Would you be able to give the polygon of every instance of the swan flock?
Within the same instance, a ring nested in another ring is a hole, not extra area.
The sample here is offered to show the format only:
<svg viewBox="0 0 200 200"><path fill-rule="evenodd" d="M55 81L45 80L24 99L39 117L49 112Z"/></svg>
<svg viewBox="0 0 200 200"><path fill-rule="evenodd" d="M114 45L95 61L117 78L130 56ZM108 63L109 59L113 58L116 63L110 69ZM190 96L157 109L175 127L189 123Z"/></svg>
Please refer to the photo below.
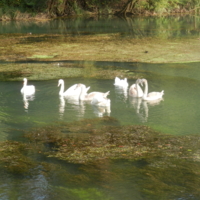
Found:
<svg viewBox="0 0 200 200"><path fill-rule="evenodd" d="M60 87L59 95L63 98L63 97L67 98L72 96L77 98L80 101L89 101L93 106L104 107L110 107L111 103L111 100L106 97L109 95L110 91L104 92L99 92L95 91L90 93L88 93L89 88L91 87L86 87L86 85L79 83L80 84L75 84L70 87L65 91L64 90L64 80L59 78L58 83L58 87ZM135 83L131 85L129 89L128 88L129 84L128 83L127 78L121 79L117 77L116 77L114 81L114 85L125 90L128 90L128 95L131 97L136 98L140 98L145 101L153 101L161 99L164 94L164 91L158 92L152 92L148 93L148 83L146 79L137 79ZM26 99L27 96L31 96L35 94L35 86L33 85L27 85L28 80L25 78L22 80L24 81L23 86L21 89L21 93L23 94L23 98Z"/></svg>

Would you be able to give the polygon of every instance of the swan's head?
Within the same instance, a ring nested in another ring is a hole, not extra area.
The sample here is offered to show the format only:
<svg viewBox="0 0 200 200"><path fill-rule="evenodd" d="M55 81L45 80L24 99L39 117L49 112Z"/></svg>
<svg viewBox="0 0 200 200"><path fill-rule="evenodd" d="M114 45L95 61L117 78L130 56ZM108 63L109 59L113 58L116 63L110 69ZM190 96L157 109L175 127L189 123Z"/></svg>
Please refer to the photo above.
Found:
<svg viewBox="0 0 200 200"><path fill-rule="evenodd" d="M23 82L24 86L27 82L27 78L25 78L23 79L24 83Z"/></svg>
<svg viewBox="0 0 200 200"><path fill-rule="evenodd" d="M136 84L141 84L143 87L143 82L145 81L142 81L146 79L137 79L136 82Z"/></svg>
<svg viewBox="0 0 200 200"><path fill-rule="evenodd" d="M64 83L63 79L59 79L58 83L58 87L63 84L64 84Z"/></svg>
<svg viewBox="0 0 200 200"><path fill-rule="evenodd" d="M145 79L141 79L142 82L145 83L148 81Z"/></svg>

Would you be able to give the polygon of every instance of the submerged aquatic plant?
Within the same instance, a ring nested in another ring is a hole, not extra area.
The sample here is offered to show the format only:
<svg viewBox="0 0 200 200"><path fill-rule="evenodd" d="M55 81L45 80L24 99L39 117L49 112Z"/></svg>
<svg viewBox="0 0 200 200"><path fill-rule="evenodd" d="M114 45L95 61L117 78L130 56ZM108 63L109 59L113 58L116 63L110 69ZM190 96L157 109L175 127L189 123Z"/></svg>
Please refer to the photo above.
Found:
<svg viewBox="0 0 200 200"><path fill-rule="evenodd" d="M27 173L34 177L41 176L48 180L48 184L51 185L52 199L56 199L63 195L65 198L74 199L116 199L115 196L121 199L128 194L127 199L131 199L132 195L136 195L136 199L161 199L165 200L172 199L179 197L187 199L187 195L190 193L199 198L199 163L200 141L199 136L179 136L165 135L146 126L133 125L125 126L121 126L117 120L111 117L101 117L103 118L86 119L69 123L61 122L47 126L26 131L24 135L27 139L22 142L7 141L0 143L0 172L5 171L14 174L18 174L27 176ZM120 183L120 191L118 186L115 185ZM74 172L79 173L71 173L72 167ZM54 184L59 181L59 186Z"/></svg>
<svg viewBox="0 0 200 200"><path fill-rule="evenodd" d="M198 145L200 142L197 136L179 136L164 135L146 126L120 126L118 122L114 119L109 117L104 117L102 118L81 120L73 123L64 123L31 131L25 135L29 140L43 144L49 147L49 148L44 154L49 157L53 157L75 163L86 163L103 159L122 159L135 160L143 158L160 157L168 157L194 159L198 159L197 154L199 150Z"/></svg>
<svg viewBox="0 0 200 200"><path fill-rule="evenodd" d="M0 143L0 166L7 170L7 171L11 172L15 174L21 174L28 173L30 169L34 167L35 165L33 161L25 155L25 152L28 147L28 145L24 143L13 141L6 141Z"/></svg>

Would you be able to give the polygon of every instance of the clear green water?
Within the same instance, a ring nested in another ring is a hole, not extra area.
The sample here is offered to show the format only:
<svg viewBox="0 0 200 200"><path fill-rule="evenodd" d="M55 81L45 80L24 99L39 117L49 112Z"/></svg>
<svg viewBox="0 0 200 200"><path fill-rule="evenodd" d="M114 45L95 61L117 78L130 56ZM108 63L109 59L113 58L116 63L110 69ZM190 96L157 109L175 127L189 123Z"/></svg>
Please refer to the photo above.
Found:
<svg viewBox="0 0 200 200"><path fill-rule="evenodd" d="M178 200L199 199L200 193L194 186L199 187L199 162L192 163L191 172L184 168L184 160L174 161L173 165L168 166L164 169L160 169L158 163L164 161L159 158L149 161L143 159L136 161L119 160L119 161L104 160L87 165L73 164L37 155L27 155L36 159L39 164L33 169L29 175L8 172L4 167L0 167L0 199L4 200L27 199L35 200L68 199L77 200L110 199L119 200L123 199L140 200ZM171 64L115 63L98 62L95 66L100 67L114 66L139 73L149 81L149 91L166 91L163 100L155 105L135 101L113 86L114 80L103 80L76 78L65 80L65 89L76 83L83 83L91 87L90 91L110 91L111 111L109 115L118 119L122 125L137 124L147 125L166 134L181 135L199 134L200 107L199 102L200 75L199 63L181 64ZM27 129L42 126L58 121L72 121L81 119L98 117L99 113L89 104L66 100L59 100L58 80L50 80L48 81L29 81L36 86L36 93L33 100L28 102L28 107L24 108L24 101L20 91L23 82L0 82L0 137L2 141L7 139L18 140L23 139L21 129ZM36 33L62 33L69 32L76 35L78 33L92 34L100 32L120 32L125 35L130 35L141 38L140 28L145 35L164 37L191 37L199 35L198 28L194 30L194 17L169 17L165 18L134 18L135 26L140 27L137 31L128 29L124 21L115 19L94 21L78 20L55 21L38 24L28 22L24 23L15 22L1 23L0 27L1 33L31 32ZM136 80L128 80L130 86ZM169 24L174 30L166 28ZM165 28L165 34L162 33Z"/></svg>
<svg viewBox="0 0 200 200"><path fill-rule="evenodd" d="M200 85L200 79L198 63L184 64L167 64L163 65L157 64L148 64L118 63L96 63L96 67L105 67L110 65L140 73L142 77L147 78L149 85L149 92L154 91L159 91L164 90L163 100L154 104L137 100L128 96L128 91L124 92L113 85L114 80L102 80L77 78L65 79L65 89L76 83L83 83L91 88L88 92L99 91L103 92L110 91L111 107L111 113L109 114L102 111L97 112L89 103L80 102L73 99L60 99L58 94L60 88L57 88L58 80L40 81L29 81L29 84L35 84L36 90L34 100L28 101L28 108L25 108L25 102L20 92L22 82L1 82L1 91L0 114L2 126L2 138L13 137L12 135L7 135L8 128L26 129L37 126L42 126L49 123L59 121L72 121L87 118L91 118L108 115L114 117L120 121L122 125L139 124L147 125L164 133L178 135L186 135L198 133L200 127L199 123L200 117L199 112L199 94L198 89ZM136 80L128 80L130 87Z"/></svg>

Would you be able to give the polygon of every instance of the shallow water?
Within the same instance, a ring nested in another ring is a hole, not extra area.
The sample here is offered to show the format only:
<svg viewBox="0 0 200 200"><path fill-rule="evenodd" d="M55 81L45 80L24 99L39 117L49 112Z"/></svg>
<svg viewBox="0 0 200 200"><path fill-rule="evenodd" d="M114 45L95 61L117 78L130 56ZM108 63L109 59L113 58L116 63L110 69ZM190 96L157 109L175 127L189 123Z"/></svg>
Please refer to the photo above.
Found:
<svg viewBox="0 0 200 200"><path fill-rule="evenodd" d="M114 80L106 80L79 78L65 79L65 89L76 83L82 83L91 87L90 91L99 91L103 92L110 91L111 107L109 113L94 108L90 104L69 99L60 99L58 94L59 90L57 86L59 80L37 81L28 81L36 86L36 94L30 99L24 98L20 92L22 82L0 81L0 88L0 140L23 140L21 129L28 130L35 127L48 125L58 121L68 122L85 118L101 117L108 115L119 120L122 125L137 124L147 125L166 134L181 135L199 134L200 107L199 102L199 90L200 82L199 63L181 64L162 64L97 62L94 66L106 68L112 66L132 72L136 72L147 79L149 84L149 91L159 91L164 90L164 96L162 101L151 104L137 99L131 98L123 91L113 85ZM143 159L136 161L121 160L117 161L105 160L88 164L90 165L72 164L38 155L27 155L33 157L39 164L31 170L30 175L10 172L2 166L0 172L1 177L0 184L0 199L4 200L11 199L32 199L36 200L43 199L47 200L56 199L120 199L140 200L199 199L198 189L194 187L186 188L188 182L192 184L198 183L199 177L198 173L199 163L192 163L192 172L185 169L183 160L174 161L173 165L168 166L164 169L159 168L159 162L168 162L163 158L155 158L149 161ZM70 33L74 35L115 32L127 36L141 37L145 36L170 37L195 37L199 35L198 28L194 29L194 17L143 18L137 18L133 19L135 25L129 26L122 20L108 20L106 24L104 19L98 21L90 20L75 20L57 21L42 23L20 22L0 22L1 33L57 33L61 34ZM128 79L129 86L136 81ZM136 31L130 27L140 27ZM160 182L164 188L159 189Z"/></svg>
<svg viewBox="0 0 200 200"><path fill-rule="evenodd" d="M1 138L16 137L11 134L7 135L9 128L20 129L26 129L37 126L42 126L51 122L62 121L72 121L87 118L101 117L107 115L118 119L122 125L139 124L147 125L166 134L183 135L187 135L197 133L200 127L199 122L200 118L199 109L199 94L198 89L200 85L200 80L198 63L184 64L162 64L164 65L156 64L112 63L98 62L95 67L105 67L110 65L140 73L141 77L145 77L148 81L149 85L149 92L154 91L159 91L164 90L164 95L162 101L152 102L147 102L140 99L129 97L128 90L124 91L120 88L114 86L114 80L105 80L76 78L64 79L66 89L72 85L78 83L82 83L90 87L89 92L96 91L105 92L110 91L109 99L111 100L111 112L107 112L103 109L96 109L88 102L81 102L73 98L60 98L58 94L60 89L57 85L59 80L39 81L29 81L29 84L34 84L36 87L36 93L32 99L28 98L26 99L21 95L20 90L22 86L22 82L1 82L0 86L1 92L0 113L2 134ZM128 80L130 87L136 80Z"/></svg>

